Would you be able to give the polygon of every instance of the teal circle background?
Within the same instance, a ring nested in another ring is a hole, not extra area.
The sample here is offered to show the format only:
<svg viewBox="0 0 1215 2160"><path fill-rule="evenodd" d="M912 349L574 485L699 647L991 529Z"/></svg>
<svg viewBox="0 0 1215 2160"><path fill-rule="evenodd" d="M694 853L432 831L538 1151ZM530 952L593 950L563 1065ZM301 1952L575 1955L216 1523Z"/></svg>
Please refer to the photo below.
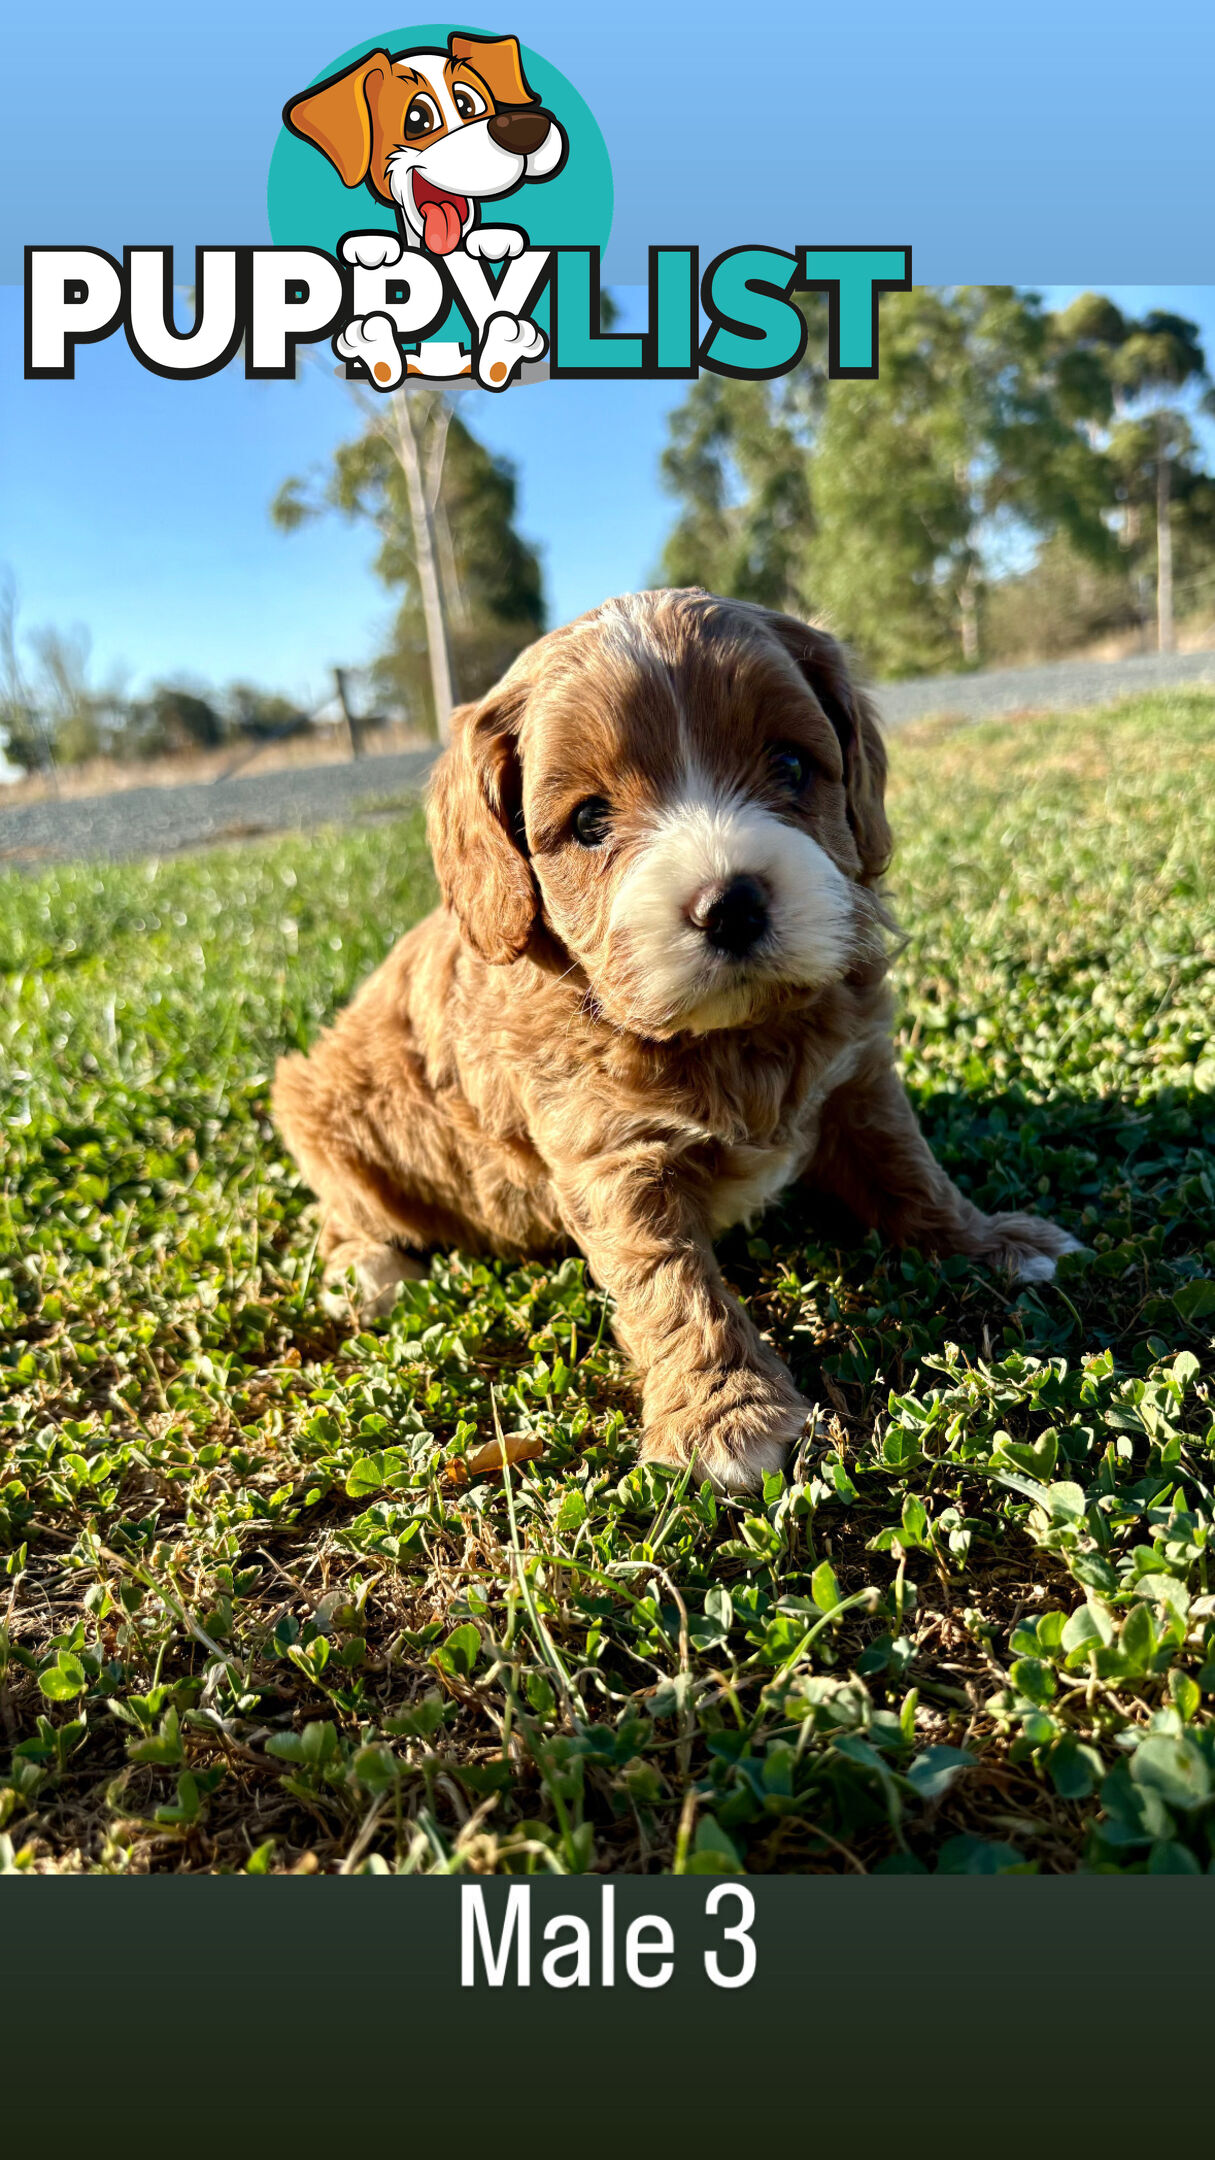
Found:
<svg viewBox="0 0 1215 2160"><path fill-rule="evenodd" d="M525 76L547 110L560 122L570 144L566 165L553 180L523 185L483 206L482 223L521 224L534 247L574 246L607 248L613 213L613 182L607 147L589 107L560 71L521 42ZM269 168L267 204L271 238L276 245L312 246L335 254L342 234L354 230L399 230L391 206L380 203L364 185L348 190L320 150L281 128ZM456 22L414 25L366 39L337 56L311 80L321 82L380 47L393 54L426 47L445 47L449 33L499 35ZM312 85L299 84L295 91L286 86L283 103Z"/></svg>

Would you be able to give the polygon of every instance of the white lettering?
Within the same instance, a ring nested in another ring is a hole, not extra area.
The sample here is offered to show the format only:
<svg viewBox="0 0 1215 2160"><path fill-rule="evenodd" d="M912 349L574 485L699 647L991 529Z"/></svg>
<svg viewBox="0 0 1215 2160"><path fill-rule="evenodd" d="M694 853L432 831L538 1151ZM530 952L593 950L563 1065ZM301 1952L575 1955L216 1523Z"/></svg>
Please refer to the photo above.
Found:
<svg viewBox="0 0 1215 2160"><path fill-rule="evenodd" d="M333 260L318 249L273 247L251 249L252 318L250 372L256 375L287 375L290 371L295 344L319 337L336 323L343 311L344 295L341 274Z"/></svg>
<svg viewBox="0 0 1215 2160"><path fill-rule="evenodd" d="M129 251L129 295L128 318L131 339L141 359L170 373L198 374L230 358L237 342L237 256L234 250L203 249L194 328L189 334L178 334L172 329L171 251L135 247Z"/></svg>
<svg viewBox="0 0 1215 2160"><path fill-rule="evenodd" d="M408 250L399 263L371 268L356 267L353 273L353 312L359 320L376 313L389 315L399 336L410 340L422 337L441 322L447 311L447 291L441 271L430 256ZM389 290L404 287L404 298L388 299Z"/></svg>
<svg viewBox="0 0 1215 2160"><path fill-rule="evenodd" d="M516 1883L511 1886L507 1895L505 1920L498 1948L495 1956L486 1910L484 1893L480 1885L462 1885L461 1890L461 1987L475 1986L475 1966L478 1943L489 1986L496 1988L504 1984L511 1951L517 1933L515 1985L526 1988L530 1983L530 1885Z"/></svg>
<svg viewBox="0 0 1215 2160"><path fill-rule="evenodd" d="M630 1923L626 1936L625 1953L626 1972L631 1983L646 1989L660 1988L669 1981L674 1969L672 1957L674 1946L673 1932L666 1920L655 1916L643 1916ZM665 1961L651 1972L642 1971L642 1958L661 1958Z"/></svg>
<svg viewBox="0 0 1215 2160"><path fill-rule="evenodd" d="M115 263L105 253L87 248L52 248L28 250L27 305L27 373L74 376L74 347L79 342L90 342L110 334L121 317L123 301L122 279Z"/></svg>
<svg viewBox="0 0 1215 2160"><path fill-rule="evenodd" d="M735 1898L739 1901L740 1917L736 1924L724 1928L724 1940L738 1942L742 1949L742 1963L739 1972L729 1973L723 1970L715 1950L705 1953L706 1970L712 1983L719 1988L734 1989L748 1984L755 1974L757 1959L756 1946L749 1932L754 1920L755 1900L749 1889L734 1883L722 1883L709 1893L705 1911L711 1916L716 1914L723 1898Z"/></svg>
<svg viewBox="0 0 1215 2160"><path fill-rule="evenodd" d="M547 1984L555 1988L586 1987L590 1985L591 1941L589 1925L577 1915L556 1916L548 1922L544 1931L544 1939L557 1945L545 1955L542 1966L542 1975ZM569 1970L562 1969L570 1959L572 1964ZM571 1939L563 1942L559 1939L564 1935Z"/></svg>
<svg viewBox="0 0 1215 2160"><path fill-rule="evenodd" d="M491 314L505 312L517 318L523 318L538 293L550 260L550 250L525 250L511 261L496 288L484 264L478 259L457 250L444 259L447 272L463 307L479 338Z"/></svg>

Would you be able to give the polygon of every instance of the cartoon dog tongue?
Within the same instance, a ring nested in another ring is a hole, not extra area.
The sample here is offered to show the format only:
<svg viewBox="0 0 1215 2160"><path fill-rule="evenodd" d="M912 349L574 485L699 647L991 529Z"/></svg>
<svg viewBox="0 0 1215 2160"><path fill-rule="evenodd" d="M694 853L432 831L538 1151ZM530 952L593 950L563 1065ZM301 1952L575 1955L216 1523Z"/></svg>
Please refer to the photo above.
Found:
<svg viewBox="0 0 1215 2160"><path fill-rule="evenodd" d="M428 183L417 184L420 176L415 176L415 202L423 220L423 247L434 255L444 255L452 251L458 244L467 210L466 198L433 190Z"/></svg>

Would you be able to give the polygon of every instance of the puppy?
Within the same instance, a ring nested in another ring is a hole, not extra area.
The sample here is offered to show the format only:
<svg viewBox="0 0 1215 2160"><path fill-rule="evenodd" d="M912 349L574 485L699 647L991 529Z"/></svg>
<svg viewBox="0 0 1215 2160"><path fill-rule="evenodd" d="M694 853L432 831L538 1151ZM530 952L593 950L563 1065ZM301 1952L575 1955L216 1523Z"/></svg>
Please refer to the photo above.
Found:
<svg viewBox="0 0 1215 2160"><path fill-rule="evenodd" d="M781 614L688 589L618 598L531 646L481 704L463 707L433 780L427 819L444 905L403 939L310 1054L279 1063L273 1101L283 1135L320 1202L330 1280L353 1268L365 1312L383 1312L429 1246L517 1256L578 1247L614 1301L617 1332L641 1375L643 1459L693 1467L723 1488L750 1488L781 1462L807 1414L787 1371L719 1274L712 1241L795 1183L833 1197L893 1240L1046 1279L1075 1240L1031 1214L984 1215L960 1194L929 1153L893 1064L880 879L892 849L883 804L885 757L874 715L832 639Z"/></svg>
<svg viewBox="0 0 1215 2160"><path fill-rule="evenodd" d="M451 33L446 48L422 48L393 55L380 49L287 103L282 117L288 129L320 150L348 188L363 187L396 210L400 238L378 230L344 235L340 253L356 269L391 270L412 247L441 257L460 252L490 262L523 256L527 237L518 227L481 227L478 203L507 194L523 183L550 180L562 169L568 152L567 137L527 84L517 39ZM538 364L547 350L546 335L507 303L508 272L488 319L477 327L472 358L453 340L427 341L416 359L403 360L390 315L380 310L354 318L334 338L334 352L382 392L394 391L407 374L435 378L474 376L484 390L504 391L526 365Z"/></svg>
<svg viewBox="0 0 1215 2160"><path fill-rule="evenodd" d="M348 188L365 184L376 198L395 207L404 244L444 256L466 241L477 223L479 202L507 194L522 183L551 179L564 164L568 144L556 119L544 110L525 79L517 39L451 34L446 50L426 48L392 55L380 49L287 103L283 117L287 128L322 151ZM513 227L495 231L479 229L472 251L497 259L520 251L524 239Z"/></svg>

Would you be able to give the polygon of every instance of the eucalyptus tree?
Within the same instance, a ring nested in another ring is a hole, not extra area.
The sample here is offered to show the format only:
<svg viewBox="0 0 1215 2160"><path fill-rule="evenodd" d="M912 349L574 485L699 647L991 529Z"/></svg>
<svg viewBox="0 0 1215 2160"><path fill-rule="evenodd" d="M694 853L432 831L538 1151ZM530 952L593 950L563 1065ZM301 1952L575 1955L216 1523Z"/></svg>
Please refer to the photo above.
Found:
<svg viewBox="0 0 1215 2160"><path fill-rule="evenodd" d="M1086 292L1058 317L1061 334L1092 364L1089 424L1099 432L1115 478L1120 536L1141 587L1150 584L1143 536L1153 528L1156 640L1160 652L1174 646L1174 550L1176 512L1205 528L1209 518L1209 482L1203 470L1192 419L1200 409L1213 410L1212 388L1198 326L1186 317L1158 309L1130 319L1107 297Z"/></svg>
<svg viewBox="0 0 1215 2160"><path fill-rule="evenodd" d="M662 559L665 576L827 616L879 672L895 675L979 660L984 588L1003 547L1061 532L1095 559L1109 555L1111 480L1087 425L1086 369L1100 386L1103 372L1069 352L1037 297L1006 287L964 287L889 294L882 301L879 375L875 380L841 381L826 377L822 312L812 310L806 356L789 376L772 385L701 381L672 416L661 472L681 507Z"/></svg>
<svg viewBox="0 0 1215 2160"><path fill-rule="evenodd" d="M327 471L285 480L270 509L275 523L285 532L327 512L370 525L379 537L373 567L384 584L400 596L391 637L371 669L381 694L404 704L445 740L453 701L478 696L544 627L543 579L537 551L516 530L517 486L514 467L480 443L445 393L415 385L384 398L369 392L362 398L363 431L334 451Z"/></svg>

